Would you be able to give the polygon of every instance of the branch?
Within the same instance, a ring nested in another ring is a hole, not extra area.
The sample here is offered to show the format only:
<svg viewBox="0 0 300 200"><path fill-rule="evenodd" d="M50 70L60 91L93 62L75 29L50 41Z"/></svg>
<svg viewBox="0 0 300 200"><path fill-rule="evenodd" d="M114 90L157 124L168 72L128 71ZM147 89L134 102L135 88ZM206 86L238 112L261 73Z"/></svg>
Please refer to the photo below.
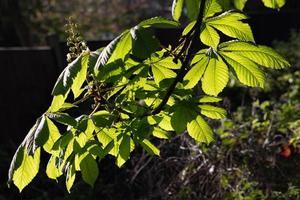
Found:
<svg viewBox="0 0 300 200"><path fill-rule="evenodd" d="M162 101L158 106L158 107L153 110L149 113L146 113L145 116L152 115L154 115L160 113L174 91L178 82L182 81L183 78L185 73L185 68L187 68L189 64L192 57L193 45L197 42L197 38L200 34L200 27L203 21L205 5L206 4L206 0L202 0L200 4L199 14L196 23L187 35L188 37L186 39L182 49L181 50L178 55L180 58L182 54L187 51L187 55L183 59L181 68L171 85L168 89Z"/></svg>

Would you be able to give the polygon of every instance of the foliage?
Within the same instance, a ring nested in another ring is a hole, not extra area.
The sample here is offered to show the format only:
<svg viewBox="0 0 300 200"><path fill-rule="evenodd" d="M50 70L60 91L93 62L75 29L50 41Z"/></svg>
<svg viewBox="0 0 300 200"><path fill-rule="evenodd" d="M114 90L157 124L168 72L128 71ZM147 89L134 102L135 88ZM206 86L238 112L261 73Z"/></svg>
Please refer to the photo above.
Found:
<svg viewBox="0 0 300 200"><path fill-rule="evenodd" d="M9 183L13 182L21 191L35 176L39 169L40 149L51 155L46 171L49 179L56 179L65 174L66 187L69 192L75 181L77 172L81 171L82 179L92 187L99 175L98 162L109 155L115 157L115 164L121 168L129 158L133 150L139 145L151 155L160 155L160 151L152 138L166 139L170 137L171 132L180 134L186 130L190 137L198 143L210 144L213 140L213 132L208 119L219 120L226 117L226 110L220 107L221 98L217 96L223 91L231 77L235 77L244 85L264 88L265 80L263 67L274 69L282 69L289 66L288 62L271 48L256 44L250 27L246 22L247 16L239 11L227 10L216 0L204 0L197 2L194 7L189 1L174 0L173 7L173 21L160 17L156 17L143 21L134 27L123 32L105 47L93 52L87 49L82 51L63 71L59 77L52 91L53 99L51 106L36 122L16 152L12 161L9 173ZM152 31L152 27L177 27L185 5L187 9L187 16L192 19L185 29L177 46L163 47L155 37Z"/></svg>

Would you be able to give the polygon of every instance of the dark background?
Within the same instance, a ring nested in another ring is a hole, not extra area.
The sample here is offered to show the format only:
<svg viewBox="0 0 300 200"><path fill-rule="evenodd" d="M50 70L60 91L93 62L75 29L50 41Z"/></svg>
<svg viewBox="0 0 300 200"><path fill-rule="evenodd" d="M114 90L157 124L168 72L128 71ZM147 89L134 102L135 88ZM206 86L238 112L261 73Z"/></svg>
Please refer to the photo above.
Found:
<svg viewBox="0 0 300 200"><path fill-rule="evenodd" d="M31 43L27 46L23 46L24 42L20 40L15 28L3 25L3 22L0 27L0 63L1 67L0 80L0 89L1 93L0 100L0 116L1 130L0 153L0 194L4 194L8 198L26 198L31 190L39 184L36 179L31 187L25 189L23 194L20 196L15 188L8 190L5 183L7 179L7 175L9 164L14 152L25 136L37 117L47 109L51 101L51 90L59 74L66 65L65 59L67 52L66 42L60 41L60 37L56 35L44 35L45 41L42 45L38 47ZM286 40L291 29L299 29L300 25L300 0L287 0L287 4L279 12L269 9L264 8L260 3L254 3L250 0L247 6L249 17L249 23L251 26L257 43L271 45L273 40ZM174 43L177 39L181 31L180 29L168 30L156 30L156 34L163 43ZM102 41L88 41L88 45L92 51L108 43L107 39ZM60 186L56 186L62 195L66 193ZM49 182L49 187L54 187L55 183ZM0 16L1 17L6 13L2 12ZM40 175L44 178L44 175Z"/></svg>

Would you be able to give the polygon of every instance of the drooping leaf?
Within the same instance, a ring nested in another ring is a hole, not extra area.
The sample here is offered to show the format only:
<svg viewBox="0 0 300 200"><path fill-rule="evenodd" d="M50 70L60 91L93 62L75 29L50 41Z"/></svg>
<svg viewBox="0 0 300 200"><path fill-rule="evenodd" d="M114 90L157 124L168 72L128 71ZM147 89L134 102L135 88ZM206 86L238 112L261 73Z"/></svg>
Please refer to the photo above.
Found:
<svg viewBox="0 0 300 200"><path fill-rule="evenodd" d="M227 84L228 80L229 80L228 69L226 65L220 57L220 56L215 57L217 58L212 57L210 59L202 80L202 88L205 93L209 95L216 96L224 89Z"/></svg>
<svg viewBox="0 0 300 200"><path fill-rule="evenodd" d="M216 30L209 25L208 24L204 24L202 27L202 30L200 34L200 39L203 43L216 49L220 41L220 37Z"/></svg>
<svg viewBox="0 0 300 200"><path fill-rule="evenodd" d="M48 113L46 114L49 118L58 122L65 125L75 127L77 126L77 121L72 117L68 114L66 113L57 112L55 113Z"/></svg>
<svg viewBox="0 0 300 200"><path fill-rule="evenodd" d="M193 88L199 82L203 75L209 62L209 59L205 56L204 55L200 61L199 61L193 66L192 67L185 76L183 80L187 83L186 84L184 87L184 88L189 89Z"/></svg>
<svg viewBox="0 0 300 200"><path fill-rule="evenodd" d="M104 127L108 125L109 119L109 118L111 115L108 111L104 110L100 110L102 111L99 111L95 113L91 116L91 118L93 122L96 127Z"/></svg>
<svg viewBox="0 0 300 200"><path fill-rule="evenodd" d="M284 6L286 1L284 0L262 0L262 1L266 7L275 9L279 9Z"/></svg>
<svg viewBox="0 0 300 200"><path fill-rule="evenodd" d="M201 116L197 116L197 118L187 124L187 130L189 135L198 142L201 142L209 144L212 140L213 142L213 132L209 125L207 123Z"/></svg>
<svg viewBox="0 0 300 200"><path fill-rule="evenodd" d="M123 134L123 136L120 143L119 148L119 153L116 159L116 165L119 167L123 166L125 162L129 159L131 146L130 143L131 138L130 137L128 134Z"/></svg>
<svg viewBox="0 0 300 200"><path fill-rule="evenodd" d="M149 27L168 28L173 28L179 26L179 23L175 21L170 20L162 17L152 17L154 18L147 19L139 23L138 26L146 28Z"/></svg>
<svg viewBox="0 0 300 200"><path fill-rule="evenodd" d="M170 139L170 135L167 133L168 132L157 127L154 127L152 133L153 136L157 138L164 139Z"/></svg>
<svg viewBox="0 0 300 200"><path fill-rule="evenodd" d="M62 175L62 173L60 169L58 169L55 163L56 159L56 157L52 155L49 160L47 165L46 172L47 176L51 179L54 179L55 180Z"/></svg>
<svg viewBox="0 0 300 200"><path fill-rule="evenodd" d="M199 8L200 2L202 0L185 0L187 11L187 16L188 16L190 20L196 20L199 12Z"/></svg>
<svg viewBox="0 0 300 200"><path fill-rule="evenodd" d="M199 105L199 107L201 110L201 114L212 119L221 119L225 118L227 113L225 109L218 107L217 107L210 105Z"/></svg>
<svg viewBox="0 0 300 200"><path fill-rule="evenodd" d="M243 84L254 87L259 87L263 88L265 83L265 76L263 72L255 63L248 59L237 54L229 52L226 52L222 53L222 56L230 66L234 69L236 74L238 78Z"/></svg>
<svg viewBox="0 0 300 200"><path fill-rule="evenodd" d="M21 165L14 171L12 180L13 180L14 183L18 188L20 192L31 182L38 172L39 168L40 160L40 148L39 149L38 147L32 156L27 154L26 151L23 151L24 155L23 154L23 159Z"/></svg>
<svg viewBox="0 0 300 200"><path fill-rule="evenodd" d="M147 139L142 139L144 140L140 140L138 141L143 148L144 149L150 154L153 155L158 155L159 157L160 153L160 150L153 144Z"/></svg>
<svg viewBox="0 0 300 200"><path fill-rule="evenodd" d="M66 178L66 187L69 193L71 192L71 189L75 181L76 175L75 165L74 164L70 164L67 169Z"/></svg>
<svg viewBox="0 0 300 200"><path fill-rule="evenodd" d="M121 59L123 62L125 58L131 50L132 46L132 39L129 31L125 31L121 36L114 49L106 64L108 64L117 60L120 59Z"/></svg>
<svg viewBox="0 0 300 200"><path fill-rule="evenodd" d="M52 92L52 95L57 96L59 95L66 96L66 95L71 88L74 80L77 76L80 71L81 71L82 67L81 63L83 55L82 53L80 56L79 56L72 62L66 67L60 75L56 82Z"/></svg>
<svg viewBox="0 0 300 200"><path fill-rule="evenodd" d="M143 28L143 27L136 26L130 30L131 36L133 41L132 52L133 56L134 56L140 59L145 59L147 58L159 48L159 43L157 39L155 37L153 33L150 29Z"/></svg>
<svg viewBox="0 0 300 200"><path fill-rule="evenodd" d="M252 31L249 25L248 24L241 21L242 20L247 18L244 14L231 11L228 11L223 13L218 16L208 19L206 23L211 26L220 31L226 35L233 38L236 38L243 41L249 41L254 42Z"/></svg>
<svg viewBox="0 0 300 200"><path fill-rule="evenodd" d="M82 159L80 163L80 168L83 180L87 183L92 187L94 186L95 181L96 181L99 174L99 171L97 163L93 157L92 155L87 153Z"/></svg>
<svg viewBox="0 0 300 200"><path fill-rule="evenodd" d="M244 57L262 66L271 68L276 69L282 69L290 66L290 64L280 55L272 49L268 47L261 45L255 45L250 43L239 41L232 41L230 42L222 43L222 45L220 45L220 51L223 52L232 52L236 55L239 55Z"/></svg>
<svg viewBox="0 0 300 200"><path fill-rule="evenodd" d="M172 15L174 20L179 21L180 18L182 13L184 4L184 0L173 0L172 9Z"/></svg>

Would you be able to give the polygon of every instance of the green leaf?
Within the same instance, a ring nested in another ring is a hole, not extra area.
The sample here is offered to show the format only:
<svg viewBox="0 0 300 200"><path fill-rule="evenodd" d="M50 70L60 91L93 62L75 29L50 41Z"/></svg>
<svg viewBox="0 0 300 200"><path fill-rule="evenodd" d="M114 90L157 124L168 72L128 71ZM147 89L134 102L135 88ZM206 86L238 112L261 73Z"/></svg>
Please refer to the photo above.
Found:
<svg viewBox="0 0 300 200"><path fill-rule="evenodd" d="M140 140L138 141L143 148L150 154L153 155L158 155L159 157L160 153L160 150L147 139L142 139L144 140Z"/></svg>
<svg viewBox="0 0 300 200"><path fill-rule="evenodd" d="M54 96L50 107L49 107L47 111L50 112L56 112L60 110L62 107L63 109L64 102L65 104L65 99L67 98L68 92L64 95L60 95Z"/></svg>
<svg viewBox="0 0 300 200"><path fill-rule="evenodd" d="M255 63L248 59L237 54L230 52L226 52L222 53L222 56L230 66L234 69L236 74L238 78L241 82L242 83L246 85L255 87L259 87L263 88L265 83L265 77L264 73Z"/></svg>
<svg viewBox="0 0 300 200"><path fill-rule="evenodd" d="M290 64L280 55L272 49L268 47L260 45L255 45L250 43L239 41L233 41L229 42L223 43L220 46L220 51L223 52L234 52L234 54L242 56L262 66L275 69L282 69L290 66Z"/></svg>
<svg viewBox="0 0 300 200"><path fill-rule="evenodd" d="M77 122L74 118L69 115L70 114L57 112L55 113L48 113L46 114L49 118L54 120L64 125L71 126L71 127L75 127L77 126Z"/></svg>
<svg viewBox="0 0 300 200"><path fill-rule="evenodd" d="M181 102L176 104L173 106L174 112L171 119L171 123L173 128L176 132L176 133L180 134L186 130L187 125L190 121L194 120L197 115L197 107L193 102L185 101L181 101Z"/></svg>
<svg viewBox="0 0 300 200"><path fill-rule="evenodd" d="M217 13L222 11L222 7L221 6L217 0L206 0L206 3L204 13L204 19L205 19L212 16Z"/></svg>
<svg viewBox="0 0 300 200"><path fill-rule="evenodd" d="M222 57L217 56L217 58L212 57L210 59L202 80L202 88L205 93L209 95L216 96L224 89L227 84L229 77L228 73L228 69L226 65L221 58Z"/></svg>
<svg viewBox="0 0 300 200"><path fill-rule="evenodd" d="M131 35L133 40L132 54L139 59L145 59L147 58L159 48L159 43L157 39L155 37L153 33L150 29L146 29L142 27L136 26L130 30Z"/></svg>
<svg viewBox="0 0 300 200"><path fill-rule="evenodd" d="M233 2L236 9L237 7L237 9L242 11L244 9L245 5L248 0L233 0Z"/></svg>
<svg viewBox="0 0 300 200"><path fill-rule="evenodd" d="M184 87L186 89L190 89L194 87L199 82L203 75L209 62L209 59L205 56L204 55L200 61L199 61L194 65L192 67L185 76L184 79L183 79L186 84Z"/></svg>
<svg viewBox="0 0 300 200"><path fill-rule="evenodd" d="M179 21L180 18L182 13L184 2L184 0L173 0L172 9L172 15L174 20Z"/></svg>
<svg viewBox="0 0 300 200"><path fill-rule="evenodd" d="M75 166L73 163L72 165L68 165L66 172L67 171L66 175L67 173L66 178L66 187L69 193L70 193L70 191L74 183L76 177L76 173Z"/></svg>
<svg viewBox="0 0 300 200"><path fill-rule="evenodd" d="M196 23L196 21L193 21L189 23L185 28L182 33L182 36L184 36L188 34L192 29L195 25Z"/></svg>
<svg viewBox="0 0 300 200"><path fill-rule="evenodd" d="M52 94L54 96L62 95L65 96L71 88L75 78L76 78L79 72L81 71L82 67L81 63L83 55L82 53L80 56L79 56L72 62L66 67L60 75L53 89Z"/></svg>
<svg viewBox="0 0 300 200"><path fill-rule="evenodd" d="M266 7L275 9L279 9L284 6L286 1L284 0L262 0L262 1Z"/></svg>
<svg viewBox="0 0 300 200"><path fill-rule="evenodd" d="M119 149L119 153L116 160L116 164L118 167L122 167L124 164L129 158L131 149L131 145L130 141L131 139L129 135L125 134L123 134L123 136L120 142Z"/></svg>
<svg viewBox="0 0 300 200"><path fill-rule="evenodd" d="M108 111L102 110L100 111L99 111L95 113L91 116L91 118L93 122L96 127L103 127L107 126L109 122L109 118L111 115Z"/></svg>
<svg viewBox="0 0 300 200"><path fill-rule="evenodd" d="M212 103L219 102L223 99L222 98L210 96L204 96L199 99L199 103Z"/></svg>
<svg viewBox="0 0 300 200"><path fill-rule="evenodd" d="M37 148L33 156L27 155L26 151L23 151L24 155L23 154L23 159L21 165L14 171L12 180L13 180L14 183L18 188L20 192L30 183L37 174L39 170L40 158L40 148Z"/></svg>
<svg viewBox="0 0 300 200"><path fill-rule="evenodd" d="M47 176L51 179L54 179L55 180L62 175L62 173L60 169L58 169L55 162L56 162L56 157L52 155L49 160L47 165L46 172Z"/></svg>
<svg viewBox="0 0 300 200"><path fill-rule="evenodd" d="M196 116L198 117L194 120L188 123L187 128L187 130L190 136L198 142L203 142L209 144L212 140L213 142L213 132L209 125L206 122L201 116Z"/></svg>
<svg viewBox="0 0 300 200"><path fill-rule="evenodd" d="M226 35L230 37L236 38L243 41L249 41L254 42L253 34L249 25L239 20L247 19L247 18L244 14L231 11L226 11L228 12L223 13L220 15L213 18L208 19L206 23L207 24L211 26L220 31Z"/></svg>
<svg viewBox="0 0 300 200"><path fill-rule="evenodd" d="M160 82L165 79L172 78L176 77L176 73L173 71L167 68L156 65L152 65L152 67L151 67L154 78L155 83L156 83L158 86Z"/></svg>
<svg viewBox="0 0 300 200"><path fill-rule="evenodd" d="M161 129L157 127L154 127L152 133L153 136L160 139L170 139L170 136L167 131Z"/></svg>
<svg viewBox="0 0 300 200"><path fill-rule="evenodd" d="M209 105L199 105L199 107L201 110L201 114L212 119L221 119L226 118L227 113L225 109L222 108Z"/></svg>
<svg viewBox="0 0 300 200"><path fill-rule="evenodd" d="M81 88L83 84L86 79L88 67L89 61L89 53L84 53L81 60L81 67L79 71L74 78L73 83L71 87L72 90L74 95L74 99L77 99L75 98L79 97L83 90Z"/></svg>
<svg viewBox="0 0 300 200"><path fill-rule="evenodd" d="M174 131L174 130L171 123L171 117L167 115L163 115L161 120L158 125L158 126L164 130L169 131Z"/></svg>
<svg viewBox="0 0 300 200"><path fill-rule="evenodd" d="M187 11L187 16L188 16L190 20L196 20L199 12L200 1L202 0L185 0Z"/></svg>
<svg viewBox="0 0 300 200"><path fill-rule="evenodd" d="M220 37L216 30L207 24L204 24L201 29L202 29L201 33L200 34L200 39L204 44L212 47L216 49L220 41Z"/></svg>
<svg viewBox="0 0 300 200"><path fill-rule="evenodd" d="M99 171L97 163L93 157L92 155L87 153L82 159L80 163L80 168L83 180L87 183L92 187L94 186L95 181L96 181L99 174Z"/></svg>
<svg viewBox="0 0 300 200"><path fill-rule="evenodd" d="M138 26L146 28L149 27L168 28L173 28L179 26L179 23L175 21L171 20L161 17L152 17L154 18L147 19L139 23Z"/></svg>
<svg viewBox="0 0 300 200"><path fill-rule="evenodd" d="M115 49L113 50L112 54L109 58L109 59L106 64L108 64L117 60L120 59L124 61L125 59L125 58L131 50L132 46L132 39L129 31L125 31L121 36L119 40L116 45Z"/></svg>

